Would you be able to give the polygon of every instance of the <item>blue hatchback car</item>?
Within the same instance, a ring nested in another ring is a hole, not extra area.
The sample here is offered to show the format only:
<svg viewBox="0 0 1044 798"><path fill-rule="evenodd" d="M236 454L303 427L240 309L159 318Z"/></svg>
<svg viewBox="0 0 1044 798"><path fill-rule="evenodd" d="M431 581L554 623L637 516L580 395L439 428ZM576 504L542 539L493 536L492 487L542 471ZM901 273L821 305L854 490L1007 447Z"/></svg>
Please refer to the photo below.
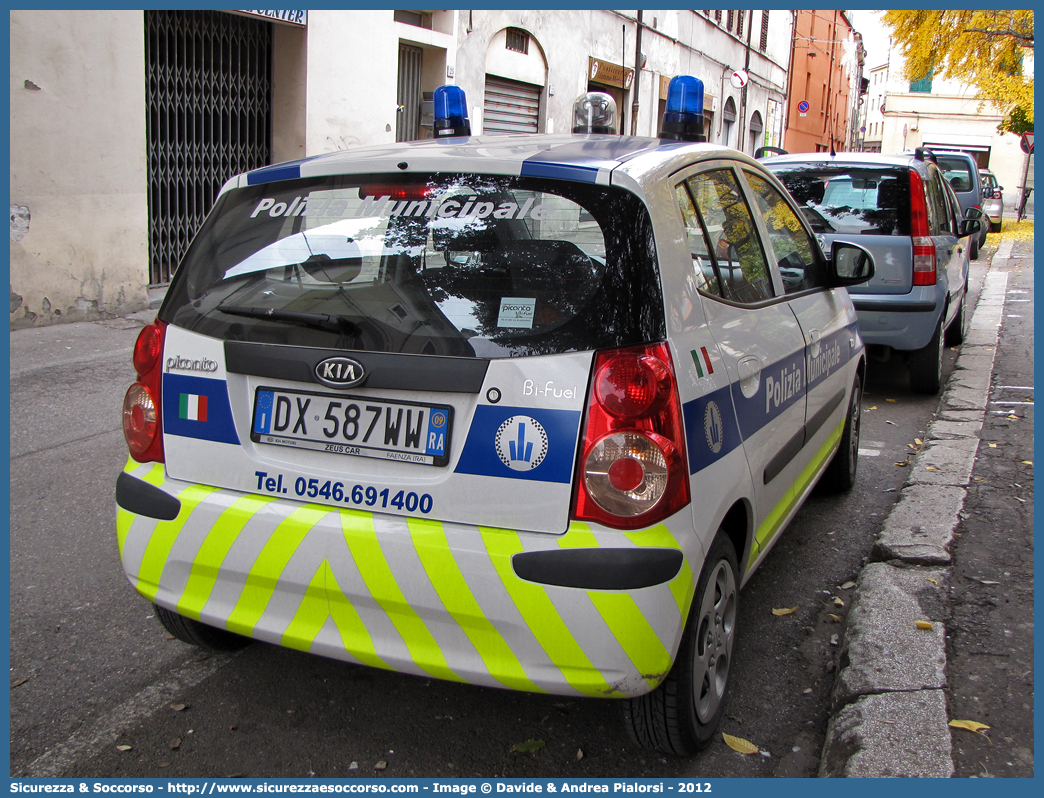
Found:
<svg viewBox="0 0 1044 798"><path fill-rule="evenodd" d="M795 199L827 252L835 239L857 242L873 253L877 274L867 283L848 287L859 317L860 330L872 357L883 361L899 355L909 366L911 388L918 393L935 394L941 389L943 347L963 341L966 318L965 306L970 256L980 229L981 209L962 212L960 203L929 151L919 150L915 154L885 155L873 153L813 153L778 155L761 160L781 180Z"/></svg>

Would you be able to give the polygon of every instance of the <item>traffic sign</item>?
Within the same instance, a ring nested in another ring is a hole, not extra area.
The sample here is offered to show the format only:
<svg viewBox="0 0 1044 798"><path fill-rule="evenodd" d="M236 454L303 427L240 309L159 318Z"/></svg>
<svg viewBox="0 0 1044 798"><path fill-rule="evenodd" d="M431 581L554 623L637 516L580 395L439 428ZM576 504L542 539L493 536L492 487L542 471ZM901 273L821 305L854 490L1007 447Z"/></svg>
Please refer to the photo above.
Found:
<svg viewBox="0 0 1044 798"><path fill-rule="evenodd" d="M749 74L742 70L732 72L731 81L732 86L736 88L743 88L747 83L749 79Z"/></svg>
<svg viewBox="0 0 1044 798"><path fill-rule="evenodd" d="M798 110L802 113L807 113L810 107L808 101L801 101L798 105Z"/></svg>
<svg viewBox="0 0 1044 798"><path fill-rule="evenodd" d="M1024 133L1020 144L1023 151L1028 154L1033 154L1034 150L1034 133Z"/></svg>

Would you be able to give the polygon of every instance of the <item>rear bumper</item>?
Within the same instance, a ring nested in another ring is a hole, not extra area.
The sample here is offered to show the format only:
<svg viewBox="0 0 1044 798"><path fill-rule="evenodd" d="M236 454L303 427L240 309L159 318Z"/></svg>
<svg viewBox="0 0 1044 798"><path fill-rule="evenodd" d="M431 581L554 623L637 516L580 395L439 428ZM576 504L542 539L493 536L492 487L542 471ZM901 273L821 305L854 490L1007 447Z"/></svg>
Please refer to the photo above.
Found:
<svg viewBox="0 0 1044 798"><path fill-rule="evenodd" d="M895 349L909 351L922 348L929 343L936 329L943 311L945 302L945 286L941 285L917 288L907 294L895 295L852 294L851 298L856 309L860 332L867 345L885 345Z"/></svg>
<svg viewBox="0 0 1044 798"><path fill-rule="evenodd" d="M162 465L129 462L120 478L117 513L118 544L125 573L137 591L151 601L191 618L260 640L342 660L423 676L519 690L600 697L631 697L650 691L665 677L676 654L701 563L694 535L670 531L692 512L688 507L664 524L628 534L574 523L563 536L499 530L308 504L169 480Z"/></svg>

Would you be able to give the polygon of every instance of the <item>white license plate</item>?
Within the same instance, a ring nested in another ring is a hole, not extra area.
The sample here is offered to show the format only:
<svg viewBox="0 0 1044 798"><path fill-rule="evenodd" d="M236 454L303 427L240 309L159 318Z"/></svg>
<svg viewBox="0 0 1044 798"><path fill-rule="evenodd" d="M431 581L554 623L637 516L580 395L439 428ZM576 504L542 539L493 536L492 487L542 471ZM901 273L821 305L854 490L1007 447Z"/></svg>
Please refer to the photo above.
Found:
<svg viewBox="0 0 1044 798"><path fill-rule="evenodd" d="M381 400L364 397L258 388L255 397L251 438L253 442L342 454L442 466L447 465L453 408L449 406Z"/></svg>

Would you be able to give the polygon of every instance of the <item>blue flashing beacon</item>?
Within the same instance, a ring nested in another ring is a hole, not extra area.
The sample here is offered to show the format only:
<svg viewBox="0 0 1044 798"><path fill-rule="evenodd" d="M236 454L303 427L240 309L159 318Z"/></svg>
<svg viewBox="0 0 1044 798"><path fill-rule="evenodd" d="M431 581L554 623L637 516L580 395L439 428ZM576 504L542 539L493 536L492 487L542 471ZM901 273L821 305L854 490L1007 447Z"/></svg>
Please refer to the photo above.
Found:
<svg viewBox="0 0 1044 798"><path fill-rule="evenodd" d="M434 133L436 138L455 136L471 136L470 120L467 115L467 108L465 92L457 85L445 85L436 88L433 99L434 117Z"/></svg>
<svg viewBox="0 0 1044 798"><path fill-rule="evenodd" d="M683 75L672 78L669 84L665 109L659 135L661 139L702 142L707 140L703 130L704 117L703 110L704 87L703 82L693 76Z"/></svg>

